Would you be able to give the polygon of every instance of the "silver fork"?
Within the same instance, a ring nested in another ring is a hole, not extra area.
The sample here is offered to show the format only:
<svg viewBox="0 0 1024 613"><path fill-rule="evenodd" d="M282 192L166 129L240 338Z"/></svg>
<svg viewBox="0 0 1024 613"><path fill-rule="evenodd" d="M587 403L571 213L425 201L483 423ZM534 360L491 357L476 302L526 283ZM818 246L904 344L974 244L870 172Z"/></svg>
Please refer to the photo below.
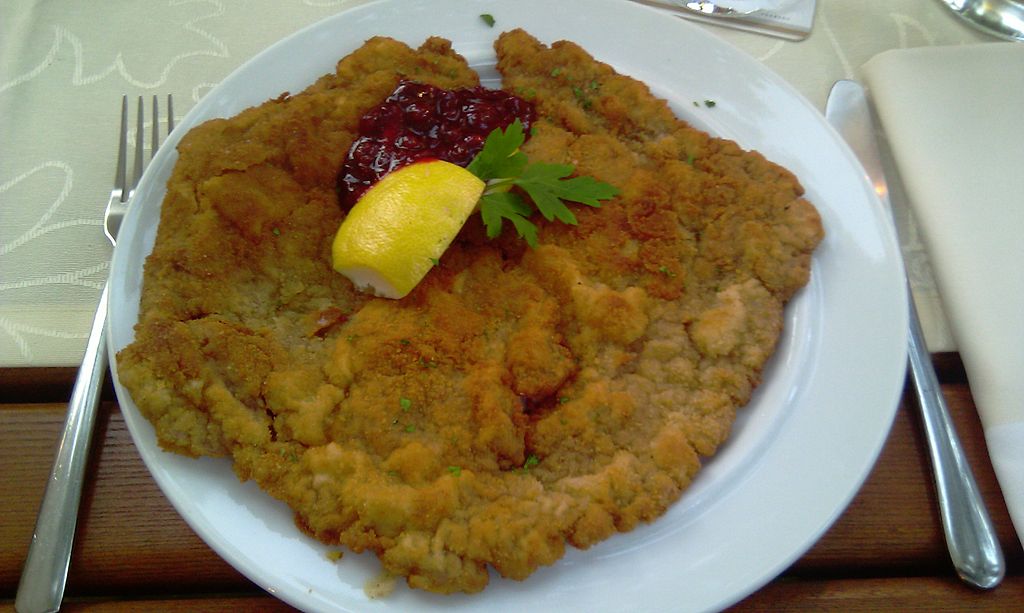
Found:
<svg viewBox="0 0 1024 613"><path fill-rule="evenodd" d="M59 610L66 582L88 454L104 377L108 364L106 349L106 324L108 289L105 283L99 301L80 369L73 388L63 432L58 445L54 462L40 506L37 521L19 583L15 606L18 613L39 613ZM122 98L119 146L114 185L104 216L104 231L111 243L115 245L118 232L137 185L148 162L144 157L145 123L143 98L139 96L134 147L134 173L131 183L127 183L128 137L128 96ZM160 139L158 101L155 95L152 100L151 157L157 153ZM173 130L173 99L167 95L167 131Z"/></svg>

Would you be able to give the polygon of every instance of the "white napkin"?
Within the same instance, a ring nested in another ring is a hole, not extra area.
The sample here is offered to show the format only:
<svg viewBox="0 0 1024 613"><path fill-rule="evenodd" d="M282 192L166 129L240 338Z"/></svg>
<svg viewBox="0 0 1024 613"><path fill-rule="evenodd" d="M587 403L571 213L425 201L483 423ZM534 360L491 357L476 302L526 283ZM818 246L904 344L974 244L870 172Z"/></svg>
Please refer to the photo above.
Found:
<svg viewBox="0 0 1024 613"><path fill-rule="evenodd" d="M1024 541L1024 45L1013 43L987 43L976 45L891 50L877 55L864 65L864 74L932 262L938 286L964 364L985 433L988 450L1018 536Z"/></svg>

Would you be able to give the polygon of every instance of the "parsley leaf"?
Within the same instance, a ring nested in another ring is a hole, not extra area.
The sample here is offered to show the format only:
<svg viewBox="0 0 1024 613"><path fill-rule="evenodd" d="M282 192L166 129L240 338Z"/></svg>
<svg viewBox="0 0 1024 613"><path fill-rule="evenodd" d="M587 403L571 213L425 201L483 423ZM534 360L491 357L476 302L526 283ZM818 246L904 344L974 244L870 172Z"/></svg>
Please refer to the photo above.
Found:
<svg viewBox="0 0 1024 613"><path fill-rule="evenodd" d="M524 238L531 247L535 247L537 243L537 227L526 218L534 211L517 194L506 192L496 192L498 193L485 194L480 201L480 211L485 224L488 237L493 239L500 235L502 229L503 219L507 219L512 223L520 237Z"/></svg>
<svg viewBox="0 0 1024 613"><path fill-rule="evenodd" d="M569 165L536 163L526 168L514 183L527 193L543 216L549 221L556 219L568 224L576 225L577 221L574 215L560 200L560 180L566 178L571 174L573 167Z"/></svg>
<svg viewBox="0 0 1024 613"><path fill-rule="evenodd" d="M530 454L526 459L523 466L517 470L522 474L528 474L531 468L535 467L540 464L540 460L535 454Z"/></svg>
<svg viewBox="0 0 1024 613"><path fill-rule="evenodd" d="M504 130L496 129L489 134L482 149L466 168L487 184L479 206L489 239L500 235L504 220L510 221L518 233L532 248L537 246L537 227L527 219L534 211L520 194L510 190L517 188L528 196L538 211L549 221L557 220L572 225L577 225L577 219L564 201L574 202L594 207L600 207L600 201L613 197L620 192L617 188L589 177L570 177L574 171L573 165L540 163L530 163L526 155L519 150L525 140L522 124L518 118Z"/></svg>
<svg viewBox="0 0 1024 613"><path fill-rule="evenodd" d="M466 168L479 178L486 181L491 179L515 177L522 173L528 162L527 156L518 150L526 140L521 121L517 118L510 126L503 131L499 129L493 130L487 137L483 148Z"/></svg>

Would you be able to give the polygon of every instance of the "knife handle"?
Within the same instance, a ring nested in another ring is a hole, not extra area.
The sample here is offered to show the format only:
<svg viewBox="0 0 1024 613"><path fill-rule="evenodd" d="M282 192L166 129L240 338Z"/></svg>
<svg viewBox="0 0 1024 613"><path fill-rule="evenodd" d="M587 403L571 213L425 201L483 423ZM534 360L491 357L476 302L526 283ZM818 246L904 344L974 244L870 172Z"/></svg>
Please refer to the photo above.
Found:
<svg viewBox="0 0 1024 613"><path fill-rule="evenodd" d="M992 524L953 424L927 348L916 308L911 300L909 321L910 325L908 362L932 461L942 523L951 559L960 577L965 581L980 588L989 589L999 584L1005 575L1005 561Z"/></svg>

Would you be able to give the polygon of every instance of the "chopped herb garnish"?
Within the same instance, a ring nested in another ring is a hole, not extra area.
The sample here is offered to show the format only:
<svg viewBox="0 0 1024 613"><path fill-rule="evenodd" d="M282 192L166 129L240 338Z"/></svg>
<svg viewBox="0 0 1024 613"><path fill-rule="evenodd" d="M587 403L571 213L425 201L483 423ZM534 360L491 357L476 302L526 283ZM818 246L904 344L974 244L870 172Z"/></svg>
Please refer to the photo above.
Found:
<svg viewBox="0 0 1024 613"><path fill-rule="evenodd" d="M583 107L585 109L589 109L593 102L589 99L581 88L574 85L572 89L574 95Z"/></svg>
<svg viewBox="0 0 1024 613"><path fill-rule="evenodd" d="M480 19L489 27L494 27L496 22L494 17L490 14L481 14Z"/></svg>
<svg viewBox="0 0 1024 613"><path fill-rule="evenodd" d="M404 346L407 346L411 344L411 341L408 339L400 339L400 344Z"/></svg>
<svg viewBox="0 0 1024 613"><path fill-rule="evenodd" d="M401 410L405 412L409 411L412 405L412 401L409 399L404 397L400 397L399 403Z"/></svg>
<svg viewBox="0 0 1024 613"><path fill-rule="evenodd" d="M430 258L429 258L434 266L440 266L440 262L439 258L436 258L432 257Z"/></svg>
<svg viewBox="0 0 1024 613"><path fill-rule="evenodd" d="M709 108L713 108L716 104L717 103L713 100L708 99L704 100L704 105Z"/></svg>
<svg viewBox="0 0 1024 613"><path fill-rule="evenodd" d="M550 73L551 78L552 77L556 77L560 75L562 71L562 67L557 67L553 69L552 69Z"/></svg>
<svg viewBox="0 0 1024 613"><path fill-rule="evenodd" d="M274 227L272 230L272 232L275 236L279 236L281 235L281 231L278 227Z"/></svg>
<svg viewBox="0 0 1024 613"><path fill-rule="evenodd" d="M416 431L416 426L412 424L409 424L405 426L404 431L408 433L412 433Z"/></svg>
<svg viewBox="0 0 1024 613"><path fill-rule="evenodd" d="M526 458L526 460L523 465L524 472L538 465L540 462L539 458L536 455L532 454Z"/></svg>
<svg viewBox="0 0 1024 613"><path fill-rule="evenodd" d="M452 465L454 466L448 466L447 468L448 472L452 474L453 476L457 477L461 475L461 467Z"/></svg>
<svg viewBox="0 0 1024 613"><path fill-rule="evenodd" d="M531 87L528 88L520 87L516 89L516 93L523 98L528 100L532 99L536 97L536 90Z"/></svg>
<svg viewBox="0 0 1024 613"><path fill-rule="evenodd" d="M620 192L617 188L589 177L570 177L575 168L571 165L540 163L530 163L520 148L526 139L520 120L516 120L504 130L496 129L489 134L483 148L467 168L488 184L480 201L480 210L489 238L500 236L504 219L510 221L518 233L532 248L537 245L537 227L527 219L536 208L548 221L558 220L571 225L577 225L577 219L566 205L565 200L595 207L600 207L600 201L613 197ZM533 207L518 193L511 191L514 186L530 197Z"/></svg>

